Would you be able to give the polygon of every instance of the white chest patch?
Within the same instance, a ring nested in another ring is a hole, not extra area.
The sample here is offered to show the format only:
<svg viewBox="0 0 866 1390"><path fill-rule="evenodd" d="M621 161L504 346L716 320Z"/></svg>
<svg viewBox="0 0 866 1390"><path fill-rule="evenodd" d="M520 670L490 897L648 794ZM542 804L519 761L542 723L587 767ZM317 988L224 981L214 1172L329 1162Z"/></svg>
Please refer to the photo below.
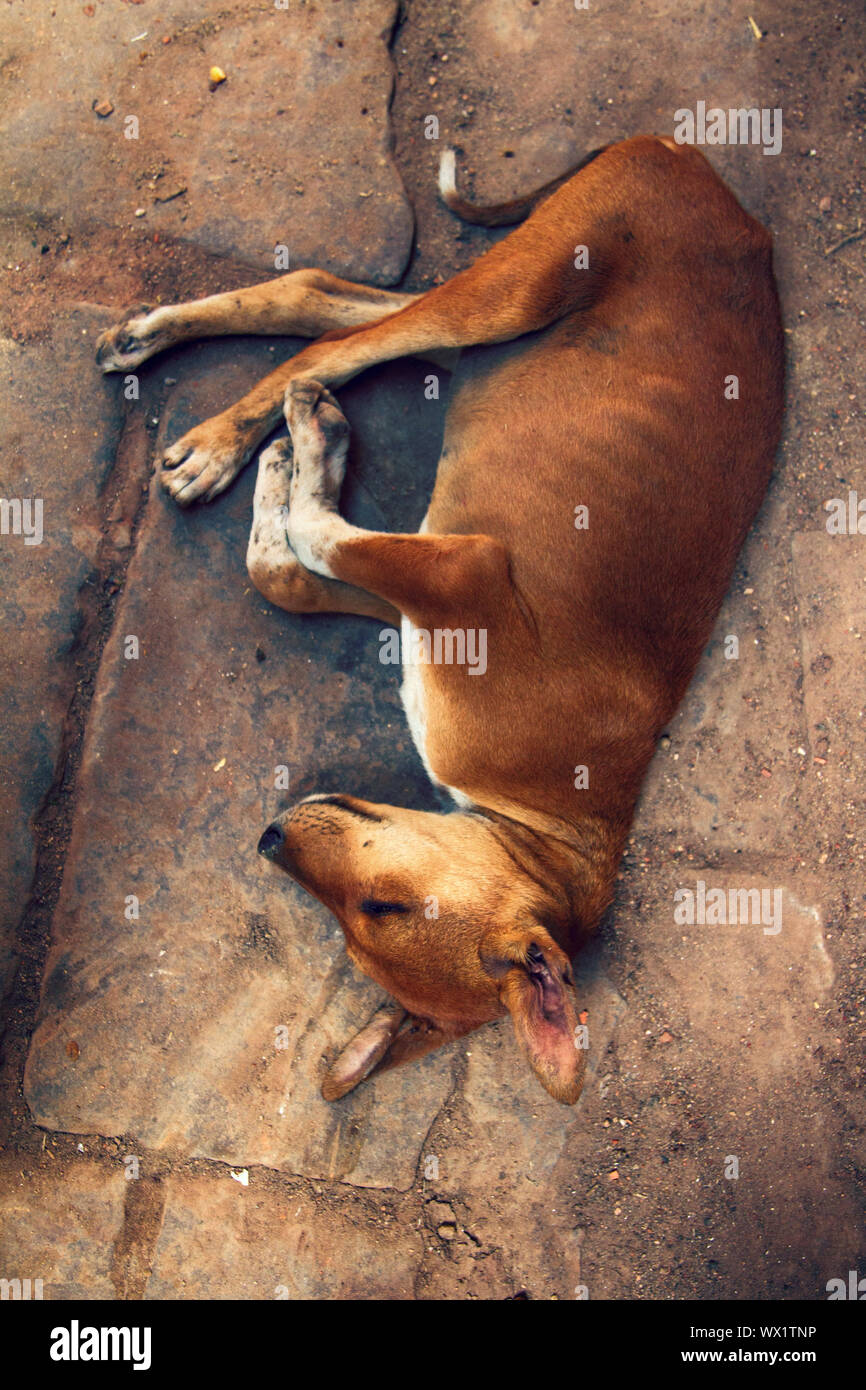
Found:
<svg viewBox="0 0 866 1390"><path fill-rule="evenodd" d="M437 786L443 786L459 806L470 807L475 803L456 788L446 786L437 779L428 760L426 749L427 730L423 670L421 665L412 660L413 644L412 638L413 626L405 615L401 620L401 649L403 665L403 680L401 690L401 697L413 741L430 779Z"/></svg>
<svg viewBox="0 0 866 1390"><path fill-rule="evenodd" d="M413 627L409 619L404 616L401 620L401 645L403 676L401 691L401 698L405 710L411 736L431 781L438 784L426 756L426 714L422 673L419 665L411 660Z"/></svg>

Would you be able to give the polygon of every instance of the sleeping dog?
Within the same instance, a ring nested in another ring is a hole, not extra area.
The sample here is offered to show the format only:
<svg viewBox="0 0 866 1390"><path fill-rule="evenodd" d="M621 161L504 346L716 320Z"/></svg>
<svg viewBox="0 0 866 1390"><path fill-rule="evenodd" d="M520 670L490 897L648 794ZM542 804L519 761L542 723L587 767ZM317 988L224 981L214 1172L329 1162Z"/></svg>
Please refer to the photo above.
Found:
<svg viewBox="0 0 866 1390"><path fill-rule="evenodd" d="M452 154L443 157L439 188L448 206L476 223L520 225L469 268L425 294L395 294L305 269L250 289L137 314L103 336L98 355L104 370L127 370L177 341L216 334L282 333L317 338L230 409L191 430L163 459L163 486L180 505L212 498L226 487L284 415L290 433L261 453L247 561L251 580L268 600L295 613L356 613L402 629L406 718L430 776L454 796L450 814L423 813L338 795L308 797L265 829L258 849L319 898L338 917L352 961L387 990L390 999L326 1069L321 1093L336 1100L373 1072L414 1058L508 1012L527 1060L550 1095L573 1104L581 1092L586 1056L575 1010L570 960L610 903L619 860L656 739L678 706L709 637L740 548L770 478L782 417L783 347L769 233L746 213L698 149L645 135L594 152L573 172L529 197L483 210L457 195ZM349 427L331 391L371 365L406 355L429 356L453 371L442 455L428 512L417 534L374 533L349 525L339 514ZM482 635L485 667L446 656Z"/></svg>

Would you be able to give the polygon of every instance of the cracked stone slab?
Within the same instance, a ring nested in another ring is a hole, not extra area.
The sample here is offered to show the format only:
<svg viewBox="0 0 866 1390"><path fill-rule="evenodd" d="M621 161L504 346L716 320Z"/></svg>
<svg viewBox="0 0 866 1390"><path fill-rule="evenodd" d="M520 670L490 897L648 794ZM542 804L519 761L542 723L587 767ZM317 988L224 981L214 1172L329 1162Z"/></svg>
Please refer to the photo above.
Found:
<svg viewBox="0 0 866 1390"><path fill-rule="evenodd" d="M145 1298L149 1300L204 1299L229 1300L399 1300L413 1297L413 1272L420 1258L420 1237L384 1214L362 1225L304 1192L294 1193L264 1188L254 1172L246 1188L227 1175L211 1178L170 1178L166 1185L166 1205Z"/></svg>
<svg viewBox="0 0 866 1390"><path fill-rule="evenodd" d="M154 487L98 677L82 759L76 812L36 1029L27 1065L26 1094L36 1122L51 1129L133 1135L145 1146L375 1187L410 1187L426 1132L451 1089L452 1049L386 1074L332 1106L318 1095L325 1065L375 1010L382 994L350 967L337 923L321 906L255 854L258 835L279 808L311 790L362 791L376 799L431 804L400 706L395 674L379 662L378 625L361 619L293 616L271 608L251 586L244 567L254 469L214 505L182 513ZM183 353L183 377L170 395L161 426L171 438L240 393L274 360L263 344L220 344ZM367 457L348 492L350 515L401 511L374 459L383 414L360 388L343 394L350 420L380 422L358 452ZM396 454L437 449L436 422L423 393L423 369L409 365L397 379L389 436ZM288 770L289 790L275 790L281 767ZM177 358L154 369L178 377Z"/></svg>
<svg viewBox="0 0 866 1390"><path fill-rule="evenodd" d="M164 239L179 238L266 270L274 270L276 246L287 246L291 267L316 263L353 278L391 283L401 275L410 251L414 220L392 160L388 110L393 79L387 41L397 15L395 0L355 0L318 7L228 0L209 18L196 0L166 0L157 13L101 4L89 18L79 6L58 6L37 0L24 11L15 8L5 18L7 97L0 146L0 182L4 212L62 219L68 226L91 221L130 226ZM228 79L211 90L207 75L212 65L223 69Z"/></svg>
<svg viewBox="0 0 866 1390"><path fill-rule="evenodd" d="M34 866L32 821L53 781L66 709L76 675L69 659L79 623L78 590L94 566L99 540L98 496L111 465L124 414L117 397L88 398L76 384L90 375L94 340L108 321L105 310L81 307L59 321L49 341L25 346L0 341L0 496L8 501L31 503L31 523L39 521L35 505L41 502L41 527L30 531L34 544L12 530L0 536L3 581L0 596L0 838L5 848L0 860L0 998L13 968L13 937L28 897Z"/></svg>
<svg viewBox="0 0 866 1390"><path fill-rule="evenodd" d="M0 1160L0 1278L27 1280L42 1280L42 1297L47 1301L115 1299L118 1295L111 1274L114 1245L122 1231L127 1183L120 1168L115 1173L85 1159L57 1172L45 1167L34 1170L9 1156Z"/></svg>

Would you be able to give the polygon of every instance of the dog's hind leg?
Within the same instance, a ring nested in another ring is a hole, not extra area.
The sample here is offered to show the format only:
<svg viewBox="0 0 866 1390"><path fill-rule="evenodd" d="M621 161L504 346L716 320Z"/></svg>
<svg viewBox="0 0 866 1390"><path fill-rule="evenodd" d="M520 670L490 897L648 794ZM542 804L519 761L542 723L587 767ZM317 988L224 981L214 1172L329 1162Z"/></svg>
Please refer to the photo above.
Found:
<svg viewBox="0 0 866 1390"><path fill-rule="evenodd" d="M155 354L181 342L201 338L239 334L256 335L288 335L315 338L332 329L357 326L387 316L410 304L418 295L396 293L343 280L320 269L303 269L261 284L181 304L139 309L101 335L97 345L97 361L104 372L132 370Z"/></svg>

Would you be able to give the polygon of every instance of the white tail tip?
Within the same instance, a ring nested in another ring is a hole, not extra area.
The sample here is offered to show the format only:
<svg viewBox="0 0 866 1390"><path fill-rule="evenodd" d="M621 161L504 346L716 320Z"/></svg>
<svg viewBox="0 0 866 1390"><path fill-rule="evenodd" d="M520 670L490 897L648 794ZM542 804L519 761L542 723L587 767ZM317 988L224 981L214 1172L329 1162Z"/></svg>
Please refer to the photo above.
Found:
<svg viewBox="0 0 866 1390"><path fill-rule="evenodd" d="M438 184L439 192L443 199L457 197L456 178L456 161L454 149L444 149L440 158Z"/></svg>

